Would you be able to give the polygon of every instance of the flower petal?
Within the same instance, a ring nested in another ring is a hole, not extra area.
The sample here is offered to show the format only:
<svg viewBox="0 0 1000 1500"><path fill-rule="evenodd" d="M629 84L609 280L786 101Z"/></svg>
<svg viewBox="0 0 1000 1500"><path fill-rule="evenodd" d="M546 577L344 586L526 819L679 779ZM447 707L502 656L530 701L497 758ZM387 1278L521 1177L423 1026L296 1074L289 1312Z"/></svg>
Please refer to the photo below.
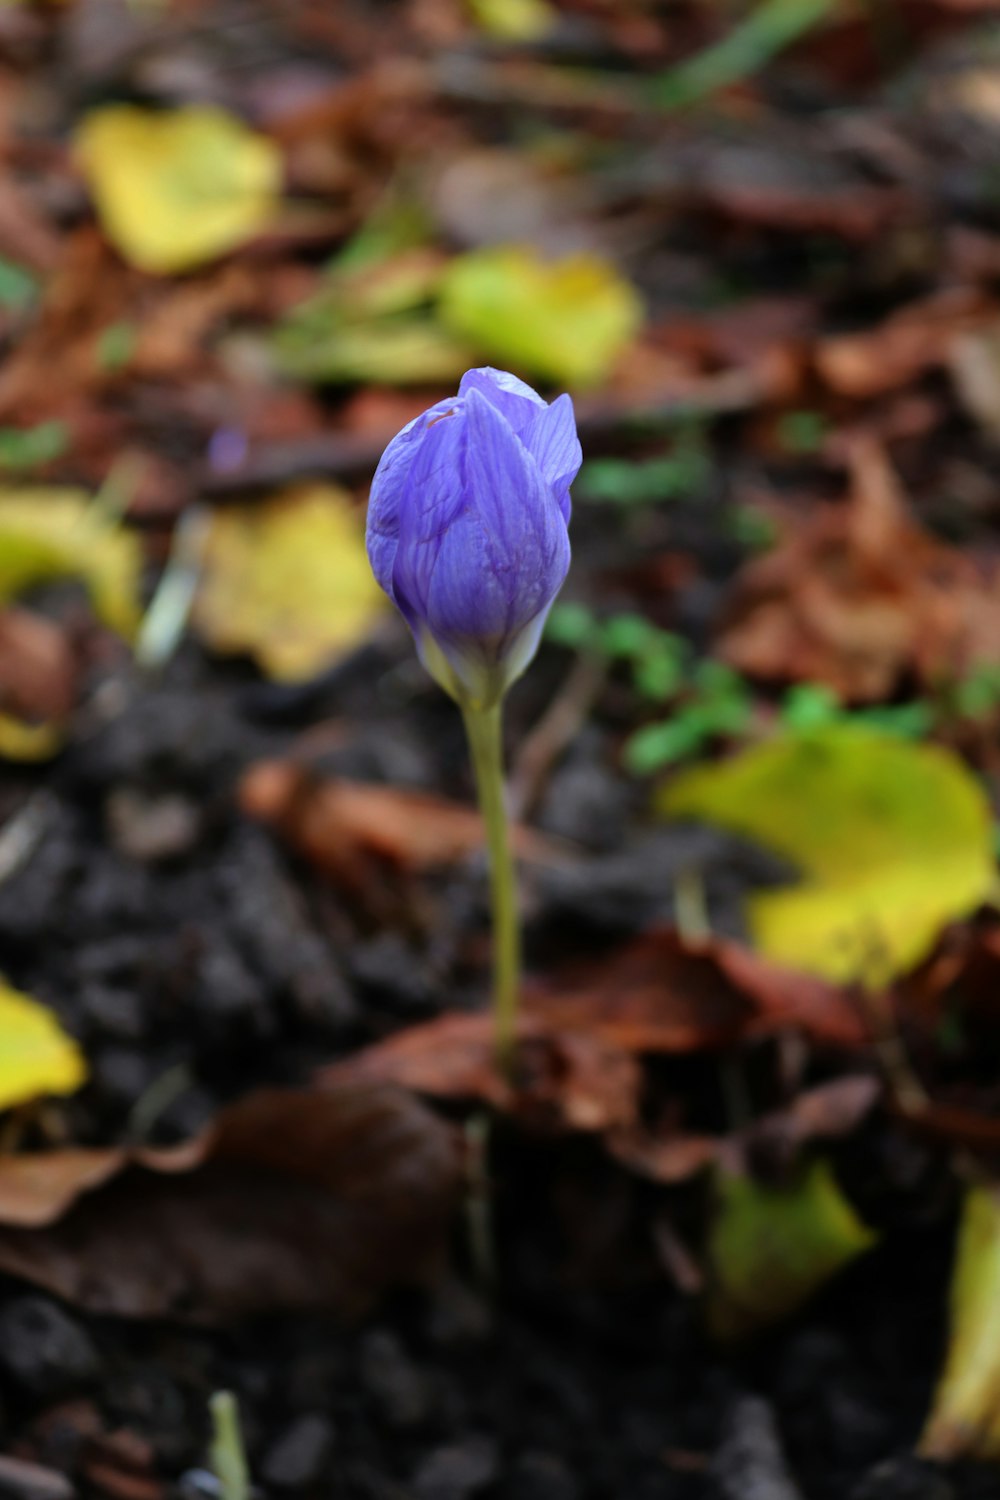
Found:
<svg viewBox="0 0 1000 1500"><path fill-rule="evenodd" d="M366 545L373 572L381 587L397 603L393 590L392 575L398 541L401 508L408 489L409 470L419 449L425 430L438 419L456 407L455 399L440 401L407 424L388 444L378 465L372 482L367 516Z"/></svg>
<svg viewBox="0 0 1000 1500"><path fill-rule="evenodd" d="M569 488L576 476L582 463L582 448L578 438L572 399L568 394L563 394L536 416L532 427L524 440L547 480L552 486L564 518L568 522L570 514Z"/></svg>

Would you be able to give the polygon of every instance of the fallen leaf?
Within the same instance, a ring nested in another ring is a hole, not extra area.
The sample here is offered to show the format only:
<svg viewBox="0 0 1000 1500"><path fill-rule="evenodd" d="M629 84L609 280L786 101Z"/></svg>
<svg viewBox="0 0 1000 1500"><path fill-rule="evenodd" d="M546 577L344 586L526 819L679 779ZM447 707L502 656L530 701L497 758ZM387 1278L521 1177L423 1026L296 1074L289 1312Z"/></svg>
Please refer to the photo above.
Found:
<svg viewBox="0 0 1000 1500"><path fill-rule="evenodd" d="M202 572L194 605L193 624L206 643L221 653L251 653L271 677L282 682L308 679L365 640L388 609L385 596L375 581L365 551L363 521L346 492L330 485L314 484L293 488L262 502L221 507L214 511L202 555Z"/></svg>
<svg viewBox="0 0 1000 1500"><path fill-rule="evenodd" d="M546 0L468 0L470 10L478 25L489 34L505 41L516 42L536 42L552 29L557 19L557 14Z"/></svg>
<svg viewBox="0 0 1000 1500"><path fill-rule="evenodd" d="M803 870L800 884L753 894L749 908L755 946L770 959L840 983L858 980L874 986L920 962L949 922L967 915L985 900L995 881L990 805L981 787L959 759L941 747L912 744L851 725L836 725L773 740L722 762L680 774L658 797L659 810L671 817L700 819L753 839Z"/></svg>
<svg viewBox="0 0 1000 1500"><path fill-rule="evenodd" d="M826 1045L853 1047L862 1043L867 1035L863 1017L848 996L809 974L798 973L720 938L697 944L687 943L671 928L654 929L597 961L568 964L563 970L525 989L524 1012L555 1032L581 1030L628 1051L678 1053L727 1046L745 1036L786 1027L799 1028Z"/></svg>
<svg viewBox="0 0 1000 1500"><path fill-rule="evenodd" d="M976 289L956 288L910 305L891 315L878 328L828 338L818 346L814 358L821 379L837 394L856 400L869 399L895 390L947 362L955 340L984 327L996 318L996 305Z"/></svg>
<svg viewBox="0 0 1000 1500"><path fill-rule="evenodd" d="M142 554L138 539L122 526L107 523L84 491L66 488L4 487L0 489L0 602L8 602L30 587L56 579L77 578L85 582L96 614L105 624L127 639L133 638L140 616L140 589Z"/></svg>
<svg viewBox="0 0 1000 1500"><path fill-rule="evenodd" d="M920 1454L935 1461L949 1463L961 1458L995 1461L1000 1457L1000 1194L994 1184L977 1184L966 1189L950 1293L950 1335L945 1365L919 1446Z"/></svg>
<svg viewBox="0 0 1000 1500"><path fill-rule="evenodd" d="M73 654L65 633L53 622L40 615L23 609L9 608L0 611L0 706L27 719L36 720L65 718L72 711L76 686Z"/></svg>
<svg viewBox="0 0 1000 1500"><path fill-rule="evenodd" d="M94 109L82 122L76 137L77 154L90 185L105 232L122 255L139 269L155 275L183 271L232 250L263 228L277 208L282 178L282 158L275 144L216 106L198 105L156 112L124 103Z"/></svg>
<svg viewBox="0 0 1000 1500"><path fill-rule="evenodd" d="M263 1090L229 1107L198 1141L163 1152L72 1153L72 1162L41 1158L33 1172L20 1157L0 1159L0 1215L9 1221L0 1231L0 1268L99 1314L211 1324L261 1311L326 1306L345 1316L361 1312L391 1285L419 1280L433 1268L447 1240L459 1177L459 1155L454 1131L406 1093L385 1088L348 1086L323 1090Z"/></svg>
<svg viewBox="0 0 1000 1500"><path fill-rule="evenodd" d="M905 677L913 676L930 688L965 677L978 665L996 662L1000 630L1000 576L995 568L981 568L972 557L939 543L914 522L882 449L873 440L856 436L848 448L853 486L846 504L822 506L794 525L776 549L750 563L737 579L718 649L727 663L752 676L772 681L823 682L846 701L875 702L891 697Z"/></svg>
<svg viewBox="0 0 1000 1500"><path fill-rule="evenodd" d="M365 885L367 868L375 863L410 872L446 867L484 848L483 822L477 810L425 793L387 785L362 783L341 778L314 775L308 768L285 762L263 762L249 769L240 787L241 806L248 815L275 826L317 868L350 888ZM514 831L515 847L522 857L553 858L553 846L543 837L521 827Z"/></svg>
<svg viewBox="0 0 1000 1500"><path fill-rule="evenodd" d="M829 1162L817 1157L790 1185L777 1187L760 1184L744 1173L721 1170L716 1179L717 1201L707 1245L710 1273L707 1310L710 1329L716 1337L728 1340L742 1338L785 1317L800 1306L831 1277L877 1242L877 1235L862 1223L838 1186Z"/></svg>
<svg viewBox="0 0 1000 1500"><path fill-rule="evenodd" d="M636 291L610 264L594 254L582 253L547 262L527 247L514 244L474 250L456 258L444 273L440 293L440 313L446 326L499 363L554 382L580 388L600 384L638 330L642 320L642 306Z"/></svg>
<svg viewBox="0 0 1000 1500"><path fill-rule="evenodd" d="M768 1161L780 1161L787 1169L805 1146L817 1140L831 1140L850 1135L873 1108L881 1093L881 1083L871 1075L848 1075L797 1093L786 1106L760 1116L744 1129L725 1137L691 1133L672 1120L664 1127L641 1125L610 1133L606 1144L615 1158L634 1171L666 1185L684 1181L712 1164L731 1165L737 1152L741 1162L766 1152Z"/></svg>
<svg viewBox="0 0 1000 1500"><path fill-rule="evenodd" d="M67 1095L73 1093L85 1082L87 1073L83 1055L75 1042L64 1033L53 1014L44 1006L0 981L0 1110L47 1095Z"/></svg>
<svg viewBox="0 0 1000 1500"><path fill-rule="evenodd" d="M320 1071L316 1082L328 1085L340 1083L388 1083L441 1099L477 1100L518 1116L537 1130L565 1129L592 1132L624 1128L635 1124L641 1080L634 1058L590 1035L552 1032L535 1016L518 1019L516 1069L510 1078L498 1067L496 1023L491 1013L446 1013L423 1025L407 1028Z"/></svg>

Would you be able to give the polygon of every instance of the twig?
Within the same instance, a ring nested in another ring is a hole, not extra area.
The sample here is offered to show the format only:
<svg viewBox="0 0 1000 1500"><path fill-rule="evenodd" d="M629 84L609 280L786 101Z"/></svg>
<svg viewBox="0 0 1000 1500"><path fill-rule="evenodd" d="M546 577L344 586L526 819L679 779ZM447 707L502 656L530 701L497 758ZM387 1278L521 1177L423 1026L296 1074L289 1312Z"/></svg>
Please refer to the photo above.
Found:
<svg viewBox="0 0 1000 1500"><path fill-rule="evenodd" d="M511 816L516 820L524 820L536 806L551 768L579 732L606 680L607 664L603 659L588 654L579 656L558 693L532 731L522 743L509 778L508 795Z"/></svg>

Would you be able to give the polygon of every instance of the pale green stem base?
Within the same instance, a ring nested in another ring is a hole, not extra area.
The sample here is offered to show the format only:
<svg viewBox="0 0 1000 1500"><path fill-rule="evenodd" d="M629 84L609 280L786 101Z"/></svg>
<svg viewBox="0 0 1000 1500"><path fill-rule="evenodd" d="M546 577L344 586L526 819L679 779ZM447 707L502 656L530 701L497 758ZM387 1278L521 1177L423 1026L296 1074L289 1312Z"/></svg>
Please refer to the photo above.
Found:
<svg viewBox="0 0 1000 1500"><path fill-rule="evenodd" d="M489 707L479 707L467 701L461 704L474 769L479 802L485 826L489 859L491 904L493 927L493 998L498 1062L502 1070L509 1075L513 1060L521 965L521 943L515 874L504 795L500 701Z"/></svg>

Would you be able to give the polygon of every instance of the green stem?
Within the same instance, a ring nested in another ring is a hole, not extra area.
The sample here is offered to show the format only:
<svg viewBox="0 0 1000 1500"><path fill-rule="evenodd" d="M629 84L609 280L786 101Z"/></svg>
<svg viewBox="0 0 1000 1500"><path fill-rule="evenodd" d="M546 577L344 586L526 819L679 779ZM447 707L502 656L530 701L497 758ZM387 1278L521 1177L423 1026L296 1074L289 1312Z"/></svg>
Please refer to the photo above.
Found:
<svg viewBox="0 0 1000 1500"><path fill-rule="evenodd" d="M461 704L475 775L479 803L485 826L489 859L491 904L493 928L493 1000L496 1029L497 1056L502 1069L509 1073L512 1064L521 968L521 940L518 913L516 883L504 794L500 701L489 707L480 707L467 701Z"/></svg>

